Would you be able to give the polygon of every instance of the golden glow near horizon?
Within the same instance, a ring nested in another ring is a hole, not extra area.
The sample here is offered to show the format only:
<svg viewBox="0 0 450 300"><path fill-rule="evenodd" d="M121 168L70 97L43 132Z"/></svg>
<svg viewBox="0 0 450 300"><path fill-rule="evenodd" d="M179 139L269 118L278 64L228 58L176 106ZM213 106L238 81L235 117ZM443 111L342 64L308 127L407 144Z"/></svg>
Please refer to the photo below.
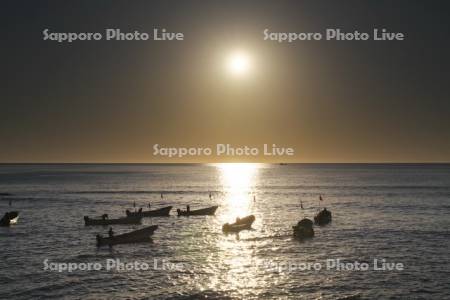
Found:
<svg viewBox="0 0 450 300"><path fill-rule="evenodd" d="M250 57L249 57L247 53L241 51L237 51L237 52L232 53L229 57L227 61L227 68L232 75L239 76L239 77L249 72L251 65Z"/></svg>

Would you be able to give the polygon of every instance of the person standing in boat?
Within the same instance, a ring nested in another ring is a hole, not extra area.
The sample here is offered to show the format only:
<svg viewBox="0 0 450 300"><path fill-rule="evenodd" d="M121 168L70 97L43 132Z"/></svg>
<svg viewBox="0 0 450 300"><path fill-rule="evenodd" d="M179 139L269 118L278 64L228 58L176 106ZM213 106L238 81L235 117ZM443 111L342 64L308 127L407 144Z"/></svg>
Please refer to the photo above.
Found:
<svg viewBox="0 0 450 300"><path fill-rule="evenodd" d="M151 208L151 204L149 202L148 204L148 208L150 209Z"/></svg>
<svg viewBox="0 0 450 300"><path fill-rule="evenodd" d="M190 211L190 205L187 205L186 207L188 214Z"/></svg>
<svg viewBox="0 0 450 300"><path fill-rule="evenodd" d="M109 237L112 238L114 235L114 233L112 228L111 226L108 232Z"/></svg>

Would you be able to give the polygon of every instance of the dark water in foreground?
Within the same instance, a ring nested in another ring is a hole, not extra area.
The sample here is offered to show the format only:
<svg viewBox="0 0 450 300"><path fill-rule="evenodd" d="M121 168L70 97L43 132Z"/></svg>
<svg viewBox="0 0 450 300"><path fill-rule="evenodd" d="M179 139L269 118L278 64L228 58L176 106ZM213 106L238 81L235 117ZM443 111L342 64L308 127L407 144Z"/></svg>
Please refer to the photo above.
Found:
<svg viewBox="0 0 450 300"><path fill-rule="evenodd" d="M450 217L450 165L171 165L2 165L0 169L0 192L14 194L10 196L0 196L0 213L7 212L9 199L13 199L13 209L20 211L19 223L11 228L0 228L0 299L58 298L77 299L196 299L200 297L211 299L338 299L352 296L364 299L450 299ZM83 215L97 216L106 212L111 217L122 216L126 208L132 208L134 200L138 206L174 206L171 217L144 219L144 225L134 226L113 226L116 234L152 224L160 225L153 238L153 243L117 246L97 249L94 234L107 232L105 227L84 227ZM312 217L317 210L319 193L323 195L325 204L333 213L333 223L325 227L316 227L316 237L302 243L291 238L291 227L303 216ZM254 230L240 233L239 237L222 234L221 225L248 214L256 215ZM175 208L182 208L189 203L192 209L216 204L220 205L215 217L176 218ZM44 270L46 258L51 263L101 264L102 270L63 272ZM370 264L367 271L327 269L327 259ZM105 270L107 259L118 259L123 262L150 266L149 270ZM404 271L373 270L373 259L382 259L404 265ZM308 264L320 265L322 269L307 268ZM298 206L301 198L305 207L303 213ZM211 201L207 195L210 191L214 195Z"/></svg>

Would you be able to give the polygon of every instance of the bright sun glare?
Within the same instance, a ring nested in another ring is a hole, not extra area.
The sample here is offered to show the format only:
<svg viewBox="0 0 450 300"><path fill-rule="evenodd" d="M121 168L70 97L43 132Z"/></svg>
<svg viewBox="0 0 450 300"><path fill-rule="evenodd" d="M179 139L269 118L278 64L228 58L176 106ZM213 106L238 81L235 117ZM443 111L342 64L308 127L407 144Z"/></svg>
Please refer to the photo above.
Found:
<svg viewBox="0 0 450 300"><path fill-rule="evenodd" d="M228 58L227 67L232 74L235 75L242 75L246 73L247 73L250 68L250 60L249 56L245 53L241 52L235 52Z"/></svg>
<svg viewBox="0 0 450 300"><path fill-rule="evenodd" d="M220 224L235 222L237 217L244 217L254 213L259 221L262 215L258 214L256 202L254 198L259 175L260 164L246 163L222 163L220 164L215 164L218 172L225 197L220 208L221 212L218 216L218 220ZM250 287L256 289L260 287L261 281L256 279L260 270L252 264L254 257L254 244L247 244L237 243L235 239L239 239L239 235L233 235L229 238L224 235L223 238L217 239L217 245L220 251L211 256L214 262L211 266L217 264L221 266L216 273L215 271L210 278L213 289L224 282L228 289L241 291Z"/></svg>
<svg viewBox="0 0 450 300"><path fill-rule="evenodd" d="M242 163L225 163L217 165L220 175L222 185L226 196L225 197L224 209L226 210L224 222L234 221L235 217L242 217L251 213L251 208L254 203L252 199L254 194L254 188L259 166L258 164Z"/></svg>

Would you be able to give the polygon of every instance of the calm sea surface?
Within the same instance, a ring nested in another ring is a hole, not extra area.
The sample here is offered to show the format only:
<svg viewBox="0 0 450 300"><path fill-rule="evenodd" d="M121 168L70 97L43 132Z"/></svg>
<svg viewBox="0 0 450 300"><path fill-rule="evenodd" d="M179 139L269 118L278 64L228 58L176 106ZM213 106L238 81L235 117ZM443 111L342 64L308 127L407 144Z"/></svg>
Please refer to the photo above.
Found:
<svg viewBox="0 0 450 300"><path fill-rule="evenodd" d="M0 228L0 299L59 298L78 299L346 299L450 299L450 165L261 165L225 164L221 165L0 165L0 192L13 194L0 197L0 213L15 209L20 212L19 224L8 228ZM140 226L122 225L113 226L116 234L154 224L160 225L150 243L97 248L95 242L96 233L106 234L108 227L84 227L83 215L97 216L107 212L111 218L123 216L126 209L133 209L133 201L138 206L155 208L170 205L174 206L170 217L145 219ZM325 198L321 204L333 211L333 223L324 227L315 227L316 235L312 240L300 242L292 238L292 226L303 217L313 217L319 207L318 194ZM257 216L252 231L241 232L239 236L222 234L221 224L249 214ZM100 270L78 270L70 273L44 270L46 258L48 263L71 263L80 264L95 263L104 267ZM184 208L189 203L192 209L220 204L215 216L176 217L176 208ZM338 259L343 263L366 263L371 267L365 271L327 269L326 261ZM146 270L106 270L107 259L117 259L123 262L151 266ZM404 270L373 270L373 259L404 264ZM322 269L307 268L308 264L322 265ZM301 199L305 210L298 207Z"/></svg>

